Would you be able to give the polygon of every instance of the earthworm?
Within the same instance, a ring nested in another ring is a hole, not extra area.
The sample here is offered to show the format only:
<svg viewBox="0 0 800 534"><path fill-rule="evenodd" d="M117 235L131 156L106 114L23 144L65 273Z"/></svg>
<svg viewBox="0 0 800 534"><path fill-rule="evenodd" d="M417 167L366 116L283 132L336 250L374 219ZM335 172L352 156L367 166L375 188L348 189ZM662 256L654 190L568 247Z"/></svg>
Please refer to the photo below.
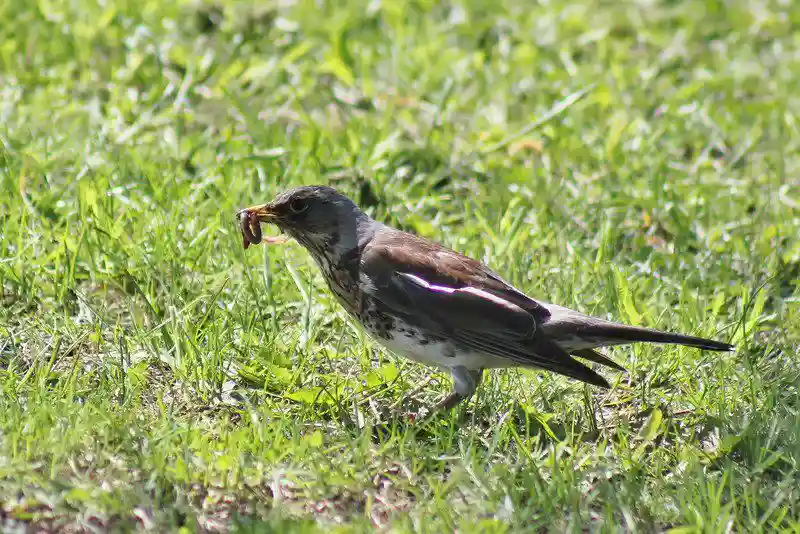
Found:
<svg viewBox="0 0 800 534"><path fill-rule="evenodd" d="M257 218L257 216L246 211L240 213L240 228L244 238L245 248L250 244L260 244L262 240L262 233L260 223Z"/></svg>

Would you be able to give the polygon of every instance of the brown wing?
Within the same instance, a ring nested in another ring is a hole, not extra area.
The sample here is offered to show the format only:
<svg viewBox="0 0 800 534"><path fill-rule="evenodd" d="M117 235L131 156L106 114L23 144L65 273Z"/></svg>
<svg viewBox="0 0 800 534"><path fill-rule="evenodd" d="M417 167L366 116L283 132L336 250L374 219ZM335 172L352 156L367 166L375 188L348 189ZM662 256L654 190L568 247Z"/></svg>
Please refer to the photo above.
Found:
<svg viewBox="0 0 800 534"><path fill-rule="evenodd" d="M455 288L433 284L417 275L404 272L396 272L378 295L392 300L394 305L400 304L410 314L419 309L418 316L424 314L429 320L440 319L434 324L427 324L428 327L443 331L447 330L450 335L465 332L494 336L500 335L508 339L519 341L532 339L538 325L533 316L518 306L488 292L471 287Z"/></svg>
<svg viewBox="0 0 800 534"><path fill-rule="evenodd" d="M517 364L543 368L607 388L607 382L599 375L575 360L558 346L537 331L546 309L514 289L477 262L419 238L399 233L377 238L364 249L361 259L361 275L367 277L366 292L389 312L431 332L452 339L465 348L506 359Z"/></svg>
<svg viewBox="0 0 800 534"><path fill-rule="evenodd" d="M383 275L406 270L405 266L413 266L413 273L432 284L457 288L470 287L482 290L506 300L531 314L538 323L548 318L551 314L545 307L504 281L500 276L477 261L437 244L414 235L398 231L386 231L378 234L365 250L362 261L376 261L371 267L373 271L388 270Z"/></svg>

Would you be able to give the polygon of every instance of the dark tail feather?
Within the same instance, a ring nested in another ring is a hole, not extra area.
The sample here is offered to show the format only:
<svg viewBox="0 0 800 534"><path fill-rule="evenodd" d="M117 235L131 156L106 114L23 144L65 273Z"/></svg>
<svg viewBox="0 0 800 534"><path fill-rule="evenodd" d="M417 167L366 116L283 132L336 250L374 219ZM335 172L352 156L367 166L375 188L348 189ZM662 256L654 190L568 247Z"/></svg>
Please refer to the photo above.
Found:
<svg viewBox="0 0 800 534"><path fill-rule="evenodd" d="M571 355L578 357L624 372L627 370L615 362L598 352L592 349L580 349L571 351Z"/></svg>
<svg viewBox="0 0 800 534"><path fill-rule="evenodd" d="M646 342L678 344L707 350L720 351L731 351L734 347L730 344L704 338L660 331L653 329L610 323L597 325L584 330L580 333L581 337L595 338L599 340L605 338L620 342Z"/></svg>
<svg viewBox="0 0 800 534"><path fill-rule="evenodd" d="M531 364L593 385L605 388L610 388L609 384L602 376L573 358L556 344L543 336L539 336L534 342L531 348L536 357L531 359Z"/></svg>

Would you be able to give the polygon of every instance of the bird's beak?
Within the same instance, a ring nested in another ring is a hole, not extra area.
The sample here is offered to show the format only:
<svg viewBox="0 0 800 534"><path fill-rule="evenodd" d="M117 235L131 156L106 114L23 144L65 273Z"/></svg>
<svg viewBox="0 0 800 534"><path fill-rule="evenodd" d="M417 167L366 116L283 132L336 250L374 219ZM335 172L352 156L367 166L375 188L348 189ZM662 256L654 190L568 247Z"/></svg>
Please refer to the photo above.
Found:
<svg viewBox="0 0 800 534"><path fill-rule="evenodd" d="M251 219L256 219L260 222L275 223L277 219L277 214L274 209L270 204L263 204L245 208L241 210L236 214L240 218L242 213L248 213Z"/></svg>
<svg viewBox="0 0 800 534"><path fill-rule="evenodd" d="M242 235L244 248L247 249L251 244L256 245L262 243L268 243L277 244L285 242L285 238L264 237L260 227L260 223L276 223L278 220L278 214L270 204L263 204L242 209L237 212L237 217Z"/></svg>

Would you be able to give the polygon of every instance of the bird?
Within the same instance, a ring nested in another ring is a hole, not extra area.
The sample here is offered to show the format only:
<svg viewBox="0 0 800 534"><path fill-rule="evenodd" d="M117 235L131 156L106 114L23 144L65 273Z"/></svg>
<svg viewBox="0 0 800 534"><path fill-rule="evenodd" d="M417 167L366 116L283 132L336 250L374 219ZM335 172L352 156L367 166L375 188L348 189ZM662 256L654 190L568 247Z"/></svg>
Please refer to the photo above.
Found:
<svg viewBox="0 0 800 534"><path fill-rule="evenodd" d="M340 304L380 344L392 352L451 374L454 387L433 409L450 410L475 393L486 369L522 367L546 370L602 388L611 387L606 379L579 359L624 372L624 368L595 349L639 342L678 344L710 351L733 351L733 345L724 342L609 321L529 297L484 264L430 240L391 227L372 218L345 195L330 186L299 186L280 193L271 201L239 210L236 214L245 247L263 242L260 223L271 224L304 247L319 267L327 285Z"/></svg>

